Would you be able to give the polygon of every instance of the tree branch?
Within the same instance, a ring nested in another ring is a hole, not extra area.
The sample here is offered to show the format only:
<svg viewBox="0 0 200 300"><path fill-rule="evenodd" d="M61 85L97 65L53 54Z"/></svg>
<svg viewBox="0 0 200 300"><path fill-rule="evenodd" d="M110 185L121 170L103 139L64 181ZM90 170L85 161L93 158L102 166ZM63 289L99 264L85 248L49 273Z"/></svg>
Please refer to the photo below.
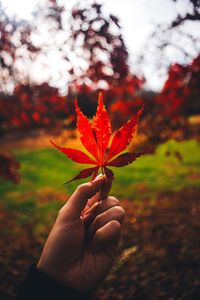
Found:
<svg viewBox="0 0 200 300"><path fill-rule="evenodd" d="M187 13L184 17L178 16L176 20L172 22L171 28L172 28L176 27L180 25L184 22L188 20L195 21L200 21L200 13L196 12L198 13L192 14Z"/></svg>

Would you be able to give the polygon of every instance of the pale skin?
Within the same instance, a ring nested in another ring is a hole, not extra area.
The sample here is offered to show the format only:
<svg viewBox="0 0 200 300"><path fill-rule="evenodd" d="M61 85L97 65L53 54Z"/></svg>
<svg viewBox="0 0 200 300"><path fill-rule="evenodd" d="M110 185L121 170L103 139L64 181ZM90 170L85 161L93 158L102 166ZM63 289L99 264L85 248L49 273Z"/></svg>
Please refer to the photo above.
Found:
<svg viewBox="0 0 200 300"><path fill-rule="evenodd" d="M93 292L106 276L114 263L116 252L116 246L120 237L121 228L125 213L123 209L119 205L119 201L114 197L107 196L111 186L111 182L102 175L94 181L80 185L78 187L60 211L56 221L50 233L37 266L37 268L43 271L56 280L70 287L89 293Z"/></svg>

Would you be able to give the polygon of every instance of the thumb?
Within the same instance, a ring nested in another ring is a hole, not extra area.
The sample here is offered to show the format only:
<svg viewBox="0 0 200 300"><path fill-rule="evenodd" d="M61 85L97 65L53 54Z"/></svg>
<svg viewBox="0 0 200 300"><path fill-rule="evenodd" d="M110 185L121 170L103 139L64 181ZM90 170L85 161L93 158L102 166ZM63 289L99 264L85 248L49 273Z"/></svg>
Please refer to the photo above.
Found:
<svg viewBox="0 0 200 300"><path fill-rule="evenodd" d="M79 185L75 191L64 206L63 207L60 212L60 216L62 220L67 221L72 221L80 218L82 212L87 203L88 199L92 197L99 191L100 191L103 185L105 180L105 176L101 175L103 176L97 177L94 181Z"/></svg>

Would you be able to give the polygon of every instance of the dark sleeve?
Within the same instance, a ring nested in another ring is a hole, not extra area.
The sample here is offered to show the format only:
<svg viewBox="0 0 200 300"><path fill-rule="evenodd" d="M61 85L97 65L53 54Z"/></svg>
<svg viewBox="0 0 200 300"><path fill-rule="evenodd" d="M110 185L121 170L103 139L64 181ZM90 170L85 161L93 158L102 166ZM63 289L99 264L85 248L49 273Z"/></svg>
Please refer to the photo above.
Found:
<svg viewBox="0 0 200 300"><path fill-rule="evenodd" d="M46 299L51 300L93 300L93 298L89 295L80 291L73 289L62 284L56 281L50 277L46 274L39 270L33 265L32 265L29 270L26 276L25 280L16 296L15 300L42 300Z"/></svg>

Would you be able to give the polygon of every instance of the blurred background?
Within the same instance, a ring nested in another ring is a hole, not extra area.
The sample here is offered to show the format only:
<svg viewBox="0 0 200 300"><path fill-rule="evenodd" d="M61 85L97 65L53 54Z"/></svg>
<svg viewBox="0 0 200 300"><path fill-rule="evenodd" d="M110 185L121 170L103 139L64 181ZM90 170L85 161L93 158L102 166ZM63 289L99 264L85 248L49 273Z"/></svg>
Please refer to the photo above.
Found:
<svg viewBox="0 0 200 300"><path fill-rule="evenodd" d="M200 202L200 18L200 0L126 0L104 1L24 0L0 0L0 209L0 300L10 300L19 286L30 263L37 262L46 238L59 210L76 187L81 181L64 185L66 181L72 178L82 167L72 162L50 145L49 139L53 139L58 145L81 148L76 129L74 106L74 99L78 98L79 104L83 112L91 119L96 111L98 92L103 91L105 102L114 130L131 117L144 104L145 108L136 137L130 147L130 151L153 149L151 154L145 155L129 166L114 170L116 176L111 193L119 198L127 213L120 245L119 260L106 280L97 291L97 300L124 299L175 299L200 299Z"/></svg>

